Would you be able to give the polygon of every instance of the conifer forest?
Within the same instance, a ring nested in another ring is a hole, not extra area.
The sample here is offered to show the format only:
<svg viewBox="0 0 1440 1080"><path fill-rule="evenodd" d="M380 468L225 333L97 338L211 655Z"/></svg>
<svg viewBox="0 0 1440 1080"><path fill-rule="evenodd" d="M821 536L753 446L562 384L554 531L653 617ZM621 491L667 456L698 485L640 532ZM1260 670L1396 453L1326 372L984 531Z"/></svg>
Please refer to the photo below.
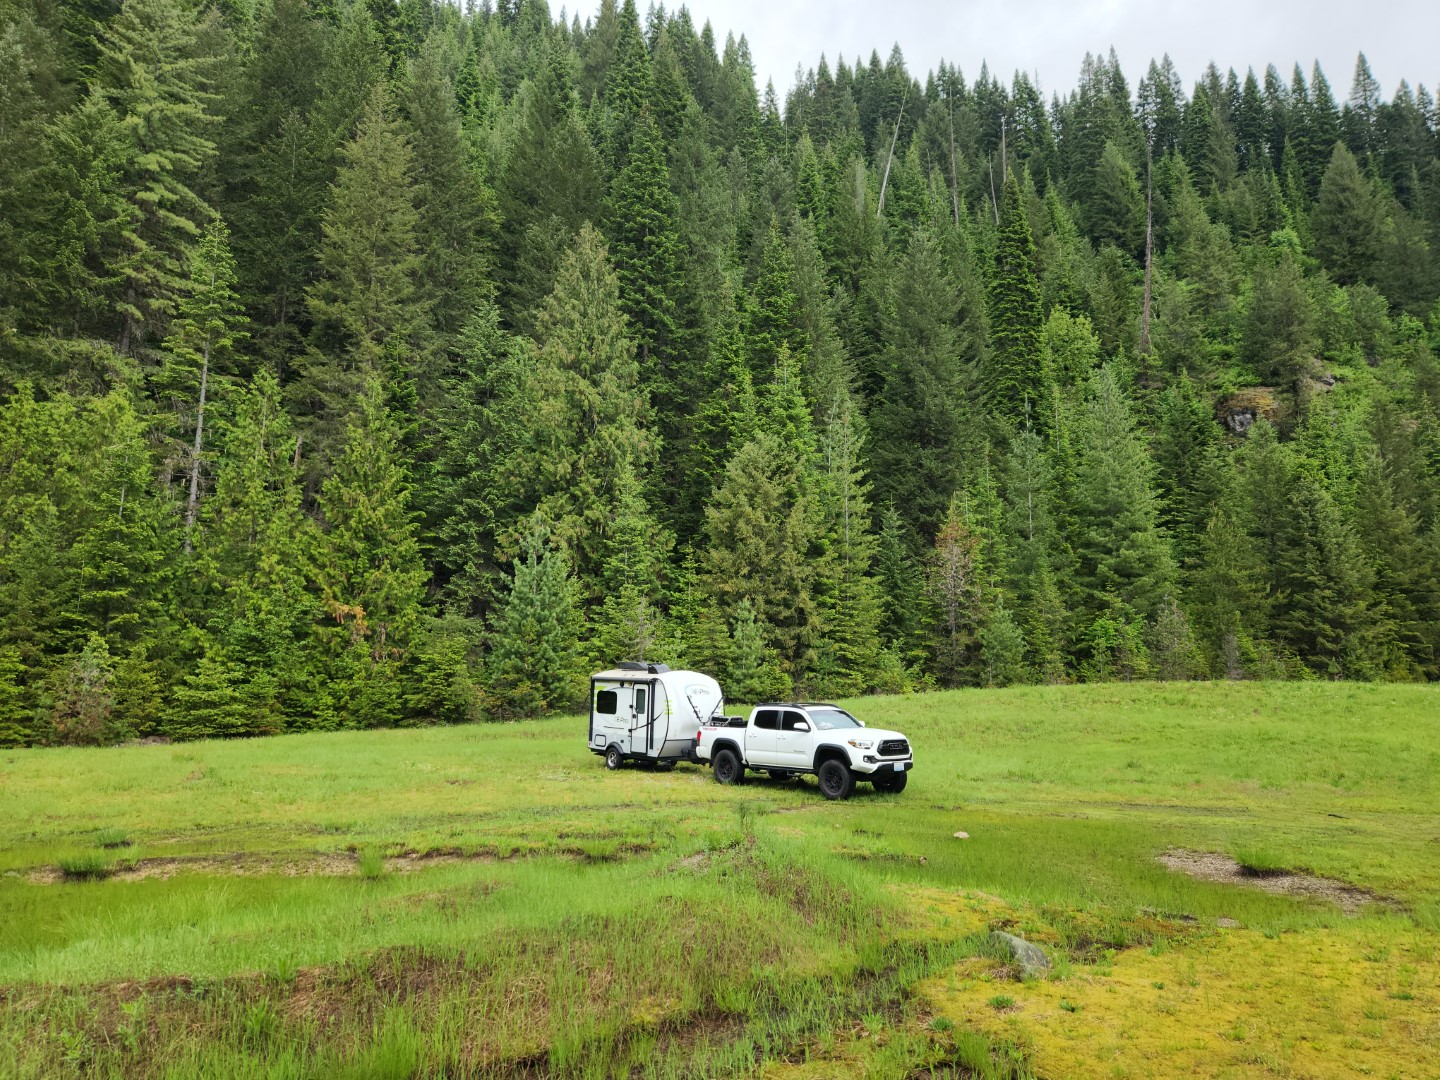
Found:
<svg viewBox="0 0 1440 1080"><path fill-rule="evenodd" d="M1110 55L1077 57L1078 81L1045 98L1027 75L907 70L903 55L819 58L788 87L758 89L745 38L719 41L685 11L623 3L566 16L538 0L456 5L432 0L0 0L0 746L241 735L522 717L575 708L595 667L641 657L716 673L732 700L1124 679L1437 679L1440 665L1440 112L1425 86L1381 87L1360 55L1348 91L1319 69L1181 72L1161 57L1135 79Z"/></svg>

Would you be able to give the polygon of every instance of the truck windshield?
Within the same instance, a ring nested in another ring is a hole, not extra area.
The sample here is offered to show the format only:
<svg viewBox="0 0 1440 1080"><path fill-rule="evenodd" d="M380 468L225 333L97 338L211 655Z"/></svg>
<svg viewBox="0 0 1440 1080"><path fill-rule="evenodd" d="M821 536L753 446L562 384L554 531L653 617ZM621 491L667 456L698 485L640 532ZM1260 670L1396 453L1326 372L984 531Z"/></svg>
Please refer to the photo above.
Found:
<svg viewBox="0 0 1440 1080"><path fill-rule="evenodd" d="M837 708L807 709L810 718L818 730L826 730L846 728L856 728L860 726L857 720L846 712Z"/></svg>

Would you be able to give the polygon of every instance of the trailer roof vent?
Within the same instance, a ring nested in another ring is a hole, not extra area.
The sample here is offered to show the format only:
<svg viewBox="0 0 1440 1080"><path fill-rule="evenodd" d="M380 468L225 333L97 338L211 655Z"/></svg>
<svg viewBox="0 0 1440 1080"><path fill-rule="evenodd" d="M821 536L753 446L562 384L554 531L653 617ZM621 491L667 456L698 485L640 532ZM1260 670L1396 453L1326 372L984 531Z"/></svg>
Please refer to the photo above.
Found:
<svg viewBox="0 0 1440 1080"><path fill-rule="evenodd" d="M648 671L652 674L660 674L669 672L671 670L668 665L662 663L648 664Z"/></svg>
<svg viewBox="0 0 1440 1080"><path fill-rule="evenodd" d="M622 661L617 664L617 670L630 671L647 671L648 667L646 663L633 661Z"/></svg>

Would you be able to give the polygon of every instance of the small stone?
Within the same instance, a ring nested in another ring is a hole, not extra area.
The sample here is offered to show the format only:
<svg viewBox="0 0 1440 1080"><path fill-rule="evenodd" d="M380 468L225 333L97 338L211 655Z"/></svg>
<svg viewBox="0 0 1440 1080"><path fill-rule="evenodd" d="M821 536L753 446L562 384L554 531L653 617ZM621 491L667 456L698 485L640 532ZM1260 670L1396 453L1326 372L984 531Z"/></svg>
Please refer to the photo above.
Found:
<svg viewBox="0 0 1440 1080"><path fill-rule="evenodd" d="M1051 962L1040 948L1018 936L1000 931L994 931L989 934L989 941L1009 954L1018 963L1024 978L1036 977L1051 969Z"/></svg>
<svg viewBox="0 0 1440 1080"><path fill-rule="evenodd" d="M969 838L969 833L962 831L958 831L953 834L954 838L963 840Z"/></svg>
<svg viewBox="0 0 1440 1080"><path fill-rule="evenodd" d="M1226 917L1219 917L1216 921L1216 925L1221 928L1237 928L1241 925L1237 920Z"/></svg>

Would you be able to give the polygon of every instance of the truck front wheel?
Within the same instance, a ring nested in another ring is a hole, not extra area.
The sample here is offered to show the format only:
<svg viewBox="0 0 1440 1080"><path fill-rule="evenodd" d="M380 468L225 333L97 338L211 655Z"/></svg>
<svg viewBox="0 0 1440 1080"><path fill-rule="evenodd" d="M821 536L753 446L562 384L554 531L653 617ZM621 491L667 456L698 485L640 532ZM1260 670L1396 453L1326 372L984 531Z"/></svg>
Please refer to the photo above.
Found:
<svg viewBox="0 0 1440 1080"><path fill-rule="evenodd" d="M855 783L854 777L848 766L840 760L833 758L822 763L818 772L819 787L823 795L830 800L844 800L849 798L853 792Z"/></svg>
<svg viewBox="0 0 1440 1080"><path fill-rule="evenodd" d="M908 780L908 772L899 772L875 777L872 784L876 790L884 793L897 794L905 790Z"/></svg>
<svg viewBox="0 0 1440 1080"><path fill-rule="evenodd" d="M620 768L624 760L624 755L618 745L613 744L607 748L605 756L605 764L607 769L612 770L616 770Z"/></svg>
<svg viewBox="0 0 1440 1080"><path fill-rule="evenodd" d="M713 769L715 778L720 784L733 785L743 783L744 771L738 756L732 749L722 748L714 754Z"/></svg>

